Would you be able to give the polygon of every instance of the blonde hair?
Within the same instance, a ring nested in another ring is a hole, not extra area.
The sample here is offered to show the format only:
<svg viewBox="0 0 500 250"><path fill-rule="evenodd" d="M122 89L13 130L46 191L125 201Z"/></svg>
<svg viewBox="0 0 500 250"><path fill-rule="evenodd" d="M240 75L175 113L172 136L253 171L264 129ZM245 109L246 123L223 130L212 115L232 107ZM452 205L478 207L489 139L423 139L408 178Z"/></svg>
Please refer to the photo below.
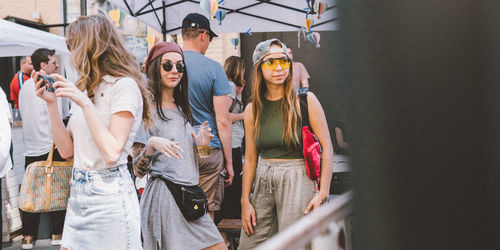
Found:
<svg viewBox="0 0 500 250"><path fill-rule="evenodd" d="M79 74L76 85L81 91L86 90L89 98L94 102L94 91L101 81L103 76L108 75L119 77L131 77L137 82L143 98L143 119L147 125L149 122L149 91L144 87L145 85L139 66L134 56L127 51L122 37L114 27L110 20L104 15L81 16L67 27L66 32L67 45L72 54L72 62Z"/></svg>
<svg viewBox="0 0 500 250"><path fill-rule="evenodd" d="M293 71L291 66L288 75L288 76L284 83L284 95L280 107L280 115L284 125L283 128L282 137L286 146L290 147L292 143L299 146L300 142L297 132L298 120L300 116L300 112L298 112L297 101L297 92L293 86ZM267 88L263 77L261 65L262 65L262 60L253 66L252 79L252 97L251 97L253 117L254 117L253 125L256 136L259 139L261 117L262 101L264 99Z"/></svg>

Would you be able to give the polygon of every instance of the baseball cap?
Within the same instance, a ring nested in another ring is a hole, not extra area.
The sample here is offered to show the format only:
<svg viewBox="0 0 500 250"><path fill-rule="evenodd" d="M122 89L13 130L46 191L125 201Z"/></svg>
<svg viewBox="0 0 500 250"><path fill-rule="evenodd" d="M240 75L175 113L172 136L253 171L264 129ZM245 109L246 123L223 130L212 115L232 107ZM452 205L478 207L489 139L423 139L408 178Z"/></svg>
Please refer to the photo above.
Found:
<svg viewBox="0 0 500 250"><path fill-rule="evenodd" d="M283 53L288 57L289 57L287 49L287 47L284 43L279 40L275 38L274 38L259 43L256 47L253 53L252 57L254 66L263 58L268 55L272 53ZM272 48L271 50L271 45L274 45L272 44L276 44L281 46L281 48Z"/></svg>
<svg viewBox="0 0 500 250"><path fill-rule="evenodd" d="M211 37L218 37L210 28L210 23L208 19L205 16L198 13L189 13L183 20L182 25L182 29L190 27L206 29L209 33Z"/></svg>

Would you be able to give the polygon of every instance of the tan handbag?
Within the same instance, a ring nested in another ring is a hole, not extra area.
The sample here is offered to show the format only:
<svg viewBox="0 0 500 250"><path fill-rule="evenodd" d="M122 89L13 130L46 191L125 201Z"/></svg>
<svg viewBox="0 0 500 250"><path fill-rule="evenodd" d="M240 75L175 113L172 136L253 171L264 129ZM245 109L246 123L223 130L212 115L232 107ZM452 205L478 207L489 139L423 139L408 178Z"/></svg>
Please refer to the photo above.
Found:
<svg viewBox="0 0 500 250"><path fill-rule="evenodd" d="M66 210L68 200L70 193L70 183L72 172L73 161L69 162L65 161L53 161L54 145L53 143L50 152L46 161L39 161L29 164L24 174L19 197L19 208L27 212L36 213Z"/></svg>

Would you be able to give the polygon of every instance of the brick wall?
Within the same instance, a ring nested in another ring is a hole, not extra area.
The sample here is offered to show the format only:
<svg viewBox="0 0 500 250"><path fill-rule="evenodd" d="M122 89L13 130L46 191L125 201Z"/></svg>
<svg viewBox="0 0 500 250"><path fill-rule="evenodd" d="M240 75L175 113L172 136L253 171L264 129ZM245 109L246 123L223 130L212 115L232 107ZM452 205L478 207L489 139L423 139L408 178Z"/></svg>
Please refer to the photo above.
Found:
<svg viewBox="0 0 500 250"><path fill-rule="evenodd" d="M4 18L8 16L12 16L16 17L46 24L58 24L62 23L62 5L61 1L57 0L2 0L0 3L0 18ZM51 28L49 32L57 34L62 34L62 28ZM33 19L33 12L38 11L40 15L40 19Z"/></svg>

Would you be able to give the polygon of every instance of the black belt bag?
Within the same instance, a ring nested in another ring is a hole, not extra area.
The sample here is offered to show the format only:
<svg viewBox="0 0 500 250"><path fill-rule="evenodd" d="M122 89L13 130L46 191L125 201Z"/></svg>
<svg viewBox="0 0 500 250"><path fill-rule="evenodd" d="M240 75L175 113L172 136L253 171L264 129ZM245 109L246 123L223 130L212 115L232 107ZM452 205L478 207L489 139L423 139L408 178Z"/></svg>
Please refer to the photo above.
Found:
<svg viewBox="0 0 500 250"><path fill-rule="evenodd" d="M173 196L176 203L186 220L191 221L195 220L207 213L208 209L208 201L206 196L202 189L198 185L192 186L188 186L174 183L170 181L159 177L155 177L164 181Z"/></svg>

